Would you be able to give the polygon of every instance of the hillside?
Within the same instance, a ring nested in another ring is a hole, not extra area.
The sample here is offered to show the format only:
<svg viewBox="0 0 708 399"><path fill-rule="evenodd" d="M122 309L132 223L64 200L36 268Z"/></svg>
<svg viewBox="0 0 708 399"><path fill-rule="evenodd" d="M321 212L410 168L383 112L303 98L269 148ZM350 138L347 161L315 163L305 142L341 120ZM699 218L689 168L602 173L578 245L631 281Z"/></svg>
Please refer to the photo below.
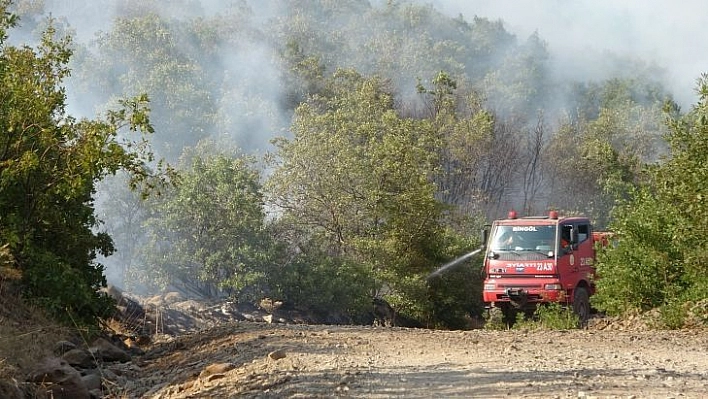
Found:
<svg viewBox="0 0 708 399"><path fill-rule="evenodd" d="M46 318L41 311L24 303L19 297L19 293L8 281L0 279L0 377L0 397L4 398L8 397L7 385L13 386L24 380L28 371L44 357L51 354L57 342L79 335L76 331L60 326Z"/></svg>

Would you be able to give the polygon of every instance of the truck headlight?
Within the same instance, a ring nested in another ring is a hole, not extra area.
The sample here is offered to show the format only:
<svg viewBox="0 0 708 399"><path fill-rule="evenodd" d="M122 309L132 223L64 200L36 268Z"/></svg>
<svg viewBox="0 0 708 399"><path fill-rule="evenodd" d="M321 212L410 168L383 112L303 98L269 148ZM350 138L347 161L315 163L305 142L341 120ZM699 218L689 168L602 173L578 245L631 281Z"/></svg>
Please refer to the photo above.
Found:
<svg viewBox="0 0 708 399"><path fill-rule="evenodd" d="M486 290L494 290L495 288L495 284L493 283L485 283L483 289Z"/></svg>
<svg viewBox="0 0 708 399"><path fill-rule="evenodd" d="M557 283L552 283L554 284L545 284L544 287L545 290L562 290L563 288L561 284Z"/></svg>

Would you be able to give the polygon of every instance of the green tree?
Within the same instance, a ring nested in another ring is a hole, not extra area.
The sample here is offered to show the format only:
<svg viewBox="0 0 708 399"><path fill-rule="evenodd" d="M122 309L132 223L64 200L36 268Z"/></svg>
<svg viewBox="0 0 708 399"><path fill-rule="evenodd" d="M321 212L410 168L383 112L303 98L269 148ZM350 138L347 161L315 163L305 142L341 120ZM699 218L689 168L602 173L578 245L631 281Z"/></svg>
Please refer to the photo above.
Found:
<svg viewBox="0 0 708 399"><path fill-rule="evenodd" d="M142 185L136 190L130 188L130 176L126 173L118 173L114 176L109 176L100 182L97 188L96 212L103 223L106 231L111 237L115 246L115 254L100 260L106 267L105 274L109 282L125 290L133 292L140 292L138 285L141 265L139 253L143 243L147 240L144 223L149 216L148 206L150 202L141 193L146 188Z"/></svg>
<svg viewBox="0 0 708 399"><path fill-rule="evenodd" d="M546 106L551 90L549 86L548 71L546 64L549 57L546 44L536 32L529 37L525 43L506 49L495 43L494 52L499 54L500 62L488 71L483 80L485 91L488 95L491 108L508 115L520 115L529 117L537 113Z"/></svg>
<svg viewBox="0 0 708 399"><path fill-rule="evenodd" d="M438 139L431 124L424 120L403 119L393 110L393 99L383 82L376 77L366 78L351 70L340 70L328 81L327 97L317 96L297 109L293 127L294 138L278 140L278 160L268 185L274 203L292 223L296 223L333 258L362 265L377 279L378 283L368 294L385 293L401 310L427 321L432 314L428 289L424 277L450 256L452 237L442 223L445 206L435 198L436 190L434 178L438 171Z"/></svg>
<svg viewBox="0 0 708 399"><path fill-rule="evenodd" d="M150 93L152 122L159 129L154 139L155 150L161 155L172 161L178 158L184 146L192 146L210 133L209 127L213 126L217 106L211 93L217 87L207 75L203 67L196 59L213 60L208 53L208 43L203 43L202 53L192 54L188 52L191 47L183 44L189 41L208 40L208 36L200 32L195 33L187 23L171 22L154 13L147 13L143 15L116 19L111 31L102 33L90 49L81 53L82 57L75 62L75 88L77 98L91 100L93 104L82 104L87 109L111 103L116 93Z"/></svg>
<svg viewBox="0 0 708 399"><path fill-rule="evenodd" d="M9 1L1 1L0 6L0 97L0 242L7 245L15 261L15 267L21 271L25 295L46 306L57 317L81 323L93 323L97 317L110 308L111 302L97 291L105 282L102 265L95 261L97 254L108 255L114 250L111 238L100 230L99 221L94 214L94 198L96 182L122 169L130 173L134 186L155 176L147 166L153 159L143 135L130 139L133 134L152 132L147 113L147 98L143 96L120 102L121 108L107 113L104 119L78 120L66 114L66 98L62 82L69 73L67 65L71 56L69 37L56 38L51 22L37 48L8 46L6 32L17 21L8 13Z"/></svg>
<svg viewBox="0 0 708 399"><path fill-rule="evenodd" d="M415 103L415 88L410 83L417 78L434 77L439 70L446 71L461 84L481 88L498 112L524 112L529 110L535 115L549 89L546 61L548 57L545 44L536 33L520 44L514 35L505 30L503 20L493 21L480 17L466 22L462 17L450 18L429 5L393 1L377 6L361 1L336 2L320 0L303 2L285 2L288 12L284 17L276 19L266 32L276 47L281 48L296 43L302 53L317 58L328 74L339 68L354 68L363 74L380 76L391 82L392 90L399 94L403 103Z"/></svg>
<svg viewBox="0 0 708 399"><path fill-rule="evenodd" d="M511 190L521 165L522 149L518 139L523 131L519 125L509 120L502 120L484 107L484 102L479 92L462 87L458 88L457 82L447 73L441 70L432 81L432 89L426 89L420 82L417 89L423 97L426 113L419 117L431 120L438 141L436 149L440 171L433 177L437 188L436 197L444 203L453 206L450 211L474 217L492 214L496 211L502 201Z"/></svg>
<svg viewBox="0 0 708 399"><path fill-rule="evenodd" d="M646 180L613 213L612 229L618 233L619 238L617 246L609 249L601 258L598 268L602 278L598 282L599 293L595 301L598 307L612 313L619 313L631 310L646 310L663 306L675 306L685 301L705 299L708 295L708 279L706 273L708 247L705 237L708 220L708 204L705 200L708 192L708 76L703 74L698 82L699 101L688 114L682 116L675 105L667 107L668 125L670 132L667 137L671 155L660 163L649 165L646 169Z"/></svg>
<svg viewBox="0 0 708 399"><path fill-rule="evenodd" d="M160 198L153 201L150 218L145 222L149 237L148 244L143 250L145 267L144 281L161 289L170 284L183 287L209 297L215 297L225 292L241 299L258 299L263 291L271 249L265 229L265 216L258 172L254 167L252 158L217 151L210 143L201 143L194 149L188 149L182 156L180 177L177 185Z"/></svg>
<svg viewBox="0 0 708 399"><path fill-rule="evenodd" d="M661 123L661 108L663 103L658 97L657 88L631 80L611 79L601 84L589 85L578 98L585 98L580 102L590 104L562 121L558 130L552 138L544 152L544 163L549 179L549 203L559 209L587 214L594 219L597 226L603 228L609 223L610 212L617 199L626 198L630 189L640 177L642 164L655 161L662 152L663 142L661 138L666 129Z"/></svg>

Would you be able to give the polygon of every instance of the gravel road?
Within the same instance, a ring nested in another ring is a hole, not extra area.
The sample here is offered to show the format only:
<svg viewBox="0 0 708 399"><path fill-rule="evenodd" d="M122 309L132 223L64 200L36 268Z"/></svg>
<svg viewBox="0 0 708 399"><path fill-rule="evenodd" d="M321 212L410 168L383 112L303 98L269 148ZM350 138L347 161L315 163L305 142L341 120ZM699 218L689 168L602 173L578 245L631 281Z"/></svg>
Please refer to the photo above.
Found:
<svg viewBox="0 0 708 399"><path fill-rule="evenodd" d="M483 330L455 331L353 326L308 326L239 322L156 343L146 354L119 371L131 381L117 391L116 398L328 398L332 397L385 398L708 398L708 330L657 331L627 331L614 329L557 331L495 331Z"/></svg>

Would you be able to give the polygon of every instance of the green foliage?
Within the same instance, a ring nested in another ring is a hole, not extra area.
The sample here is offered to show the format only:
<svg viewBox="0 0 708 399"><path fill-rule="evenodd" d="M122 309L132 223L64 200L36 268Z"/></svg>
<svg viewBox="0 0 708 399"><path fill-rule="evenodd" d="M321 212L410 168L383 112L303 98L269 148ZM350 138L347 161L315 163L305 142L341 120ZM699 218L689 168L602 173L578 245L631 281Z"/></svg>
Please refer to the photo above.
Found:
<svg viewBox="0 0 708 399"><path fill-rule="evenodd" d="M546 47L546 43L534 32L525 43L513 47L515 51L500 51L500 47L495 47L496 51L500 53L501 62L484 77L484 85L490 99L490 106L494 109L500 109L511 114L533 115L548 97L551 88L547 86L549 79L547 78L548 70L545 65L549 56Z"/></svg>
<svg viewBox="0 0 708 399"><path fill-rule="evenodd" d="M375 284L370 268L363 264L358 264L348 259L336 258L314 251L309 251L299 255L284 266L280 267L270 277L271 295L303 308L311 310L324 316L339 315L344 315L352 321L361 321L371 307L370 293Z"/></svg>
<svg viewBox="0 0 708 399"><path fill-rule="evenodd" d="M564 122L545 150L544 156L547 170L554 178L549 190L552 198L551 203L558 208L585 214L593 218L598 229L608 226L610 211L617 200L626 199L635 183L642 177L641 165L654 160L662 152L661 137L666 130L665 126L660 125L662 101L657 94L658 89L644 82L625 79L611 79L600 84L592 84L582 90L578 89L575 95L576 101L587 101L594 104Z"/></svg>
<svg viewBox="0 0 708 399"><path fill-rule="evenodd" d="M2 0L0 3L0 45L4 45L4 44L8 37L7 30L17 25L18 19L17 15L13 14L8 11L9 7L12 3L12 0Z"/></svg>
<svg viewBox="0 0 708 399"><path fill-rule="evenodd" d="M561 330L576 329L580 324L578 317L573 311L572 308L563 306L559 303L550 303L538 306L533 315L532 321L528 325L529 321L524 322L515 326L515 328L522 328L526 324L526 328L537 328L551 330Z"/></svg>
<svg viewBox="0 0 708 399"><path fill-rule="evenodd" d="M457 88L457 82L447 73L441 70L432 81L433 89L427 89L419 82L418 91L426 101L429 114L424 116L432 120L437 137L436 148L440 172L433 176L437 189L436 197L446 204L458 207L460 213L474 214L474 207L479 205L474 200L487 197L490 186L484 176L487 166L496 162L493 153L495 116L482 107L482 100L477 92Z"/></svg>
<svg viewBox="0 0 708 399"><path fill-rule="evenodd" d="M147 239L144 226L144 222L149 215L148 202L142 193L149 189L143 185L134 190L130 189L130 176L126 173L120 172L101 181L97 190L100 194L98 197L96 207L99 218L104 223L106 231L115 242L116 252L102 261L106 266L106 277L110 282L126 291L139 292L139 270L141 266L139 259L139 252L142 245Z"/></svg>
<svg viewBox="0 0 708 399"><path fill-rule="evenodd" d="M94 214L95 184L103 178L120 170L128 171L134 184L155 177L146 164L153 158L143 140L130 140L132 132L151 132L146 106L147 98L142 96L120 102L121 108L108 112L104 119L78 121L66 114L65 92L61 84L69 72L67 65L71 56L70 38L56 38L51 22L37 48L2 46L0 57L0 149L0 242L7 245L15 262L15 267L21 271L25 295L47 307L55 317L80 324L90 324L111 309L111 302L97 290L106 284L102 265L96 262L96 255L110 255L114 249L110 237L98 231L99 223ZM4 33L13 20L6 15L7 3L3 1L0 15L5 15L0 28Z"/></svg>
<svg viewBox="0 0 708 399"><path fill-rule="evenodd" d="M495 108L516 112L531 110L535 113L548 89L546 60L548 56L545 44L535 35L520 44L515 36L506 30L502 20L492 21L478 16L469 22L461 18L449 18L429 4L416 4L409 2L390 2L376 7L365 2L337 2L315 0L288 4L289 15L274 22L267 32L281 48L296 43L301 53L316 58L328 73L353 66L362 74L377 75L391 83L393 91L400 93L407 103L414 93L410 84L418 78L434 78L439 71L446 71L462 85L481 88Z"/></svg>
<svg viewBox="0 0 708 399"><path fill-rule="evenodd" d="M211 83L202 66L196 60L208 61L206 54L190 54L183 42L209 39L198 36L195 27L185 23L172 23L147 10L146 14L116 19L111 30L102 34L75 62L75 86L80 104L89 109L112 103L115 93L150 92L153 119L152 123L159 129L154 140L155 148L161 155L175 161L184 146L192 146L207 135L206 128L212 125L216 106L210 92L216 88L204 84ZM81 104L81 98L91 99L91 104ZM201 48L204 52L207 47L206 42ZM169 132L169 137L162 136Z"/></svg>
<svg viewBox="0 0 708 399"><path fill-rule="evenodd" d="M178 184L151 203L151 217L145 222L149 235L148 245L143 250L147 282L163 287L167 284L185 284L210 296L221 290L241 299L256 299L260 297L267 266L269 262L270 241L265 231L263 201L260 189L260 176L249 157L222 154L206 143L202 143L198 148L186 151L182 158L182 166Z"/></svg>
<svg viewBox="0 0 708 399"><path fill-rule="evenodd" d="M510 328L516 330L566 330L579 328L580 324L580 320L571 307L565 306L560 303L549 303L538 305L533 312L510 308L505 311L499 308L492 308L486 316L486 320L484 328L490 330L505 330Z"/></svg>
<svg viewBox="0 0 708 399"><path fill-rule="evenodd" d="M445 259L459 255L447 252L454 240L447 241L446 232L441 223L445 207L435 199L436 150L437 140L434 130L427 122L400 118L393 110L392 97L378 78L365 78L351 71L342 70L332 76L326 90L327 96L317 96L298 108L293 126L294 140L278 140L278 163L268 183L273 200L288 218L310 234L320 238L331 255L358 264L368 264L378 282L370 294L381 289L399 310L418 319L428 319L431 313L428 288L424 277Z"/></svg>
<svg viewBox="0 0 708 399"><path fill-rule="evenodd" d="M598 283L599 293L593 297L593 304L611 314L616 314L631 310L640 310L645 311L661 305L670 291L679 289L677 277L681 274L681 266L670 258L681 255L675 252L672 227L676 217L675 212L659 201L645 189L639 189L632 195L632 201L615 211L615 215L624 215L615 221L612 228L620 237L616 245L600 253L598 269L599 276Z"/></svg>
<svg viewBox="0 0 708 399"><path fill-rule="evenodd" d="M504 319L504 313L500 308L496 307L491 309L490 309L488 313L485 313L485 320L484 329L487 330L500 331L509 329L509 325Z"/></svg>
<svg viewBox="0 0 708 399"><path fill-rule="evenodd" d="M556 91L549 76L547 45L537 33L519 41L500 20L448 18L430 5L391 1L375 6L366 1L274 0L268 10L288 10L278 18L260 20L245 2L235 2L214 15L181 13L195 2L182 0L171 3L175 13L166 18L157 1L121 1L116 7L120 16L87 47L54 38L57 28L48 31L38 49L4 47L7 31L16 21L1 0L0 39L2 46L0 108L0 163L0 236L24 270L33 294L58 296L54 309L81 309L92 295L62 296L61 286L75 284L97 288L104 283L96 256L113 254L115 247L94 214L95 183L123 169L129 172L127 185L141 193L105 189L107 229L122 245L117 259L125 280L137 282L135 271L148 264L148 282L161 287L180 280L208 293L218 290L253 298L269 290L318 308L334 302L337 309L359 309L370 294L385 295L402 313L431 325L458 328L467 312L480 312L477 265L465 265L429 283L425 278L435 268L476 248L477 215L490 215L523 199L525 211L545 205L588 214L603 228L617 199L634 198L616 211L648 222L619 221L616 228L627 236L607 260L617 266L606 273L606 284L638 283L604 300L608 310L662 306L671 297L696 298L706 293L706 246L700 238L698 219L705 221L705 178L702 166L705 144L695 140L693 122L675 119L672 149L678 166L640 172L639 164L655 160L662 147L657 113L663 92L643 68L641 76L576 85L570 94L572 111L557 132L545 131L541 115L535 131L527 125ZM134 133L156 131L155 148L172 159L216 132L249 150L260 147L273 132L287 131L291 139L278 139L274 172L268 184L276 222L268 226L259 181L251 160L205 148L184 158L181 184L144 204L142 195L157 186L144 164L155 162L145 140L128 140ZM78 109L109 109L101 121L77 121L65 115L63 80L68 77L71 58ZM42 2L23 2L23 11L33 18L41 14ZM145 96L116 101L118 94L150 92L150 120ZM632 192L643 178L650 184ZM681 210L666 208L669 203L682 204Z"/></svg>
<svg viewBox="0 0 708 399"><path fill-rule="evenodd" d="M706 254L708 250L705 238L706 226L708 222L708 202L704 201L708 193L708 170L705 166L708 161L708 77L703 75L698 84L699 101L688 114L682 116L677 113L675 108L668 108L669 141L672 156L659 164L648 167L646 172L647 178L640 188L633 192L630 200L626 201L615 209L613 228L619 235L619 245L607 250L600 258L598 270L602 277L598 282L599 292L595 299L598 307L614 314L634 310L646 310L661 306L670 327L677 327L683 315L679 310L681 304L687 301L704 299L706 292Z"/></svg>
<svg viewBox="0 0 708 399"><path fill-rule="evenodd" d="M432 326L453 329L463 329L467 328L466 319L471 315L481 315L483 312L481 300L482 275L480 271L481 267L480 259L475 259L470 264L459 267L446 273L436 280L430 281L427 296L427 301L431 307L430 311Z"/></svg>
<svg viewBox="0 0 708 399"><path fill-rule="evenodd" d="M661 325L669 329L678 329L684 327L688 316L688 312L685 305L676 301L675 301L661 307L659 310L660 315Z"/></svg>

